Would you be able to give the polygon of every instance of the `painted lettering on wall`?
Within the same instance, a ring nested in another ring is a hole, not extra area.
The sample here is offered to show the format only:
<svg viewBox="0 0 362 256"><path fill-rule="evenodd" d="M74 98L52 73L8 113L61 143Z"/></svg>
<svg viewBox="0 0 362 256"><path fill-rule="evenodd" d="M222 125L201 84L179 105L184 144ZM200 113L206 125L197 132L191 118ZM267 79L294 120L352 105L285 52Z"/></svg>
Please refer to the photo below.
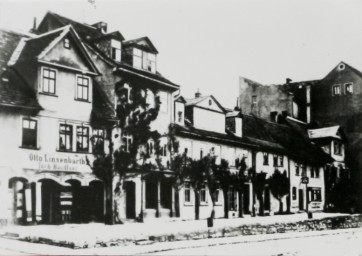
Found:
<svg viewBox="0 0 362 256"><path fill-rule="evenodd" d="M80 157L69 157L71 156L64 157L54 156L46 153L42 154L31 153L30 155L29 153L29 160L32 162L37 162L38 164L38 169L44 170L65 171L78 171L78 167L82 167L87 166L86 156Z"/></svg>

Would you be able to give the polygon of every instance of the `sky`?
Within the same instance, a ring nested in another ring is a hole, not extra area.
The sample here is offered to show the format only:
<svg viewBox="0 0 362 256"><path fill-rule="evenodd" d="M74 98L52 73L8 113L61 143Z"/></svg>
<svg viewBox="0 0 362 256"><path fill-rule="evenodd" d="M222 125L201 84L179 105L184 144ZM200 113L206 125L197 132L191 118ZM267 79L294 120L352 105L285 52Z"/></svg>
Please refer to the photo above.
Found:
<svg viewBox="0 0 362 256"><path fill-rule="evenodd" d="M49 10L76 20L90 24L103 21L108 23L108 32L119 30L127 40L147 35L159 51L157 62L157 70L167 78L181 86L181 94L190 99L198 89L204 95L213 95L226 107L233 108L236 104L239 76L245 77L263 84L271 84L284 83L286 78L290 78L294 81L321 79L342 60L362 71L362 0L305 0L301 1L291 0L138 0L56 0L48 1L22 0L0 0L0 28L28 31L32 26L34 17L40 22L44 15ZM96 2L92 5L89 1Z"/></svg>

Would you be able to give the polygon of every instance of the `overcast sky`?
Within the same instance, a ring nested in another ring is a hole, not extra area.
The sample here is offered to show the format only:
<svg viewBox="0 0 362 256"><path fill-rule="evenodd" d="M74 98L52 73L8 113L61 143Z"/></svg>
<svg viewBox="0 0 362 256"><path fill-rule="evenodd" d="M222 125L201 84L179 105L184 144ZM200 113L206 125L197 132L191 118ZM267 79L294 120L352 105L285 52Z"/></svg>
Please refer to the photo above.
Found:
<svg viewBox="0 0 362 256"><path fill-rule="evenodd" d="M0 27L13 29L30 30L35 16L40 21L48 9L81 22L92 24L98 21L108 22L108 31L119 30L127 40L147 35L159 51L158 60L158 70L165 76L181 86L181 93L190 98L198 88L203 95L213 94L225 107L234 107L238 91L238 77L243 76L264 84L283 83L287 77L297 81L323 78L341 59L362 71L362 0L329 1L323 0L300 1L284 0L264 0L242 1L220 0L130 0L105 1L95 0L95 8L86 0L59 1L9 0L0 0Z"/></svg>

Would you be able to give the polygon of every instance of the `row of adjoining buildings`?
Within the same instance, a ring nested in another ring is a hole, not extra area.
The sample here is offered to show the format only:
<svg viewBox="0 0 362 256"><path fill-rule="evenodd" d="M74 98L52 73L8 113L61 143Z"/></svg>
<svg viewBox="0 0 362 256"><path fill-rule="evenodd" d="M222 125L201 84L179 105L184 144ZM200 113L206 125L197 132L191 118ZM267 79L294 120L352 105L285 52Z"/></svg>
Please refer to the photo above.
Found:
<svg viewBox="0 0 362 256"><path fill-rule="evenodd" d="M157 70L157 49L148 37L126 40L119 31L107 32L107 23L101 22L91 25L80 23L49 11L38 25L28 35L6 30L0 30L0 116L3 139L0 145L0 202L0 220L4 223L42 223L46 224L100 222L105 218L105 190L103 181L96 177L88 163L93 160L96 152L107 152L110 138L115 146L126 150L133 139L117 128L116 107L120 96L128 97L127 91L140 86L148 96L147 104L154 105L155 95L161 100L158 117L151 126L161 134L160 145L164 150L160 158L166 167L170 157L167 147L169 130L171 126L179 143L179 152L195 160L211 153L216 156L216 161L227 160L231 172L238 172L237 161L244 158L247 167L257 172L266 172L268 177L277 169L287 173L290 183L289 194L283 200L283 208L293 213L304 211L322 211L325 206L325 167L336 162L344 164L344 133L338 126L321 129L308 129L300 120L285 113L278 122L265 120L236 108L232 110L224 107L212 95L206 96L196 93L194 98L188 99L180 95L180 86L163 77ZM119 220L136 219L142 214L142 218L176 218L175 200L179 202L178 219L195 219L195 194L190 183L186 180L177 194L172 183L172 170L165 170L158 176L132 175L125 179L121 192L113 197ZM265 213L272 215L278 211L279 204L266 185L261 199L256 199L252 181L246 181L240 194L240 188L230 186L225 197L219 188L215 209L215 217L238 217L241 211L245 214L258 214L262 199ZM201 187L199 195L200 207L199 218L209 218L212 205L206 181ZM316 143L320 139L332 147L326 151ZM154 142L150 141L148 147L150 158L156 157L153 152ZM303 182L307 176L308 185ZM224 200L228 200L226 210Z"/></svg>

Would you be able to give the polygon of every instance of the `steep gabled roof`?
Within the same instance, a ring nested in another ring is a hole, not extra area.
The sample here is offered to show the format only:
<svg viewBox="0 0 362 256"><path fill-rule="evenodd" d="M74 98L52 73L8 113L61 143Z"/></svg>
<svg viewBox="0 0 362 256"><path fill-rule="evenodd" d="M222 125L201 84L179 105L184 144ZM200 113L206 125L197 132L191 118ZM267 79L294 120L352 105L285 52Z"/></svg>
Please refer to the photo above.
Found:
<svg viewBox="0 0 362 256"><path fill-rule="evenodd" d="M186 102L185 106L188 107L195 106L201 102L209 98L211 98L224 113L226 113L227 112L225 108L219 103L213 95L208 95L206 96L202 96L194 98L188 99L186 99L185 98Z"/></svg>
<svg viewBox="0 0 362 256"><path fill-rule="evenodd" d="M326 163L333 162L333 159L318 146L312 142L302 134L295 127L288 124L280 124L264 120L255 116L243 115L243 136L249 137L272 143L275 143L279 145L284 149L284 153L286 154L296 161L298 161L314 165L321 165Z"/></svg>
<svg viewBox="0 0 362 256"><path fill-rule="evenodd" d="M76 32L71 25L67 25L67 26L42 34L32 38L26 39L22 48L17 57L11 58L14 63L15 67L20 67L21 70L25 72L27 70L26 65L34 64L37 60L41 60L45 55L67 35L70 34L75 43L83 56L85 61L89 66L91 71L95 74L99 74L99 72L88 53Z"/></svg>
<svg viewBox="0 0 362 256"><path fill-rule="evenodd" d="M103 35L98 29L90 25L73 20L55 13L50 11L48 11L45 16L42 20L38 27L38 31L40 27L41 28L48 19L52 19L59 23L60 26L72 25L79 35L83 40L87 40L93 38L99 37Z"/></svg>
<svg viewBox="0 0 362 256"><path fill-rule="evenodd" d="M13 53L20 41L24 38L30 38L30 36L25 34L7 30L0 30L0 106L4 107L8 107L35 110L37 111L41 109L41 107L37 101L35 96L30 87L20 75L13 69L8 67L8 63L10 60Z"/></svg>
<svg viewBox="0 0 362 256"><path fill-rule="evenodd" d="M143 37L135 39L124 41L123 42L123 46L126 47L133 46L135 45L140 46L153 53L158 54L158 51L154 45L148 37L146 36L147 37ZM143 41L145 41L147 45L139 44Z"/></svg>

